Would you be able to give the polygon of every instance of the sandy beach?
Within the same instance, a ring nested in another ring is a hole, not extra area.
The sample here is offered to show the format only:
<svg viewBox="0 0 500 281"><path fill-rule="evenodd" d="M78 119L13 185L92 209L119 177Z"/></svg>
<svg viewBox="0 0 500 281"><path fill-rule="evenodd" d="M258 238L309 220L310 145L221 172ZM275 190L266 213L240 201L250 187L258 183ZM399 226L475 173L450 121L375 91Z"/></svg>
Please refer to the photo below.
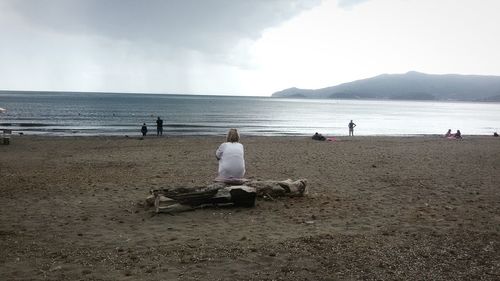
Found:
<svg viewBox="0 0 500 281"><path fill-rule="evenodd" d="M118 137L53 137L13 136L10 145L0 145L0 280L496 280L500 279L500 139L486 136L466 137L462 141L448 140L435 136L409 137L343 137L337 142L322 142L303 137L248 137L241 135L246 154L247 178L280 180L304 178L308 180L309 194L301 198L258 199L255 208L211 207L175 214L156 214L143 203L151 187L184 186L201 186L211 183L216 176L217 162L213 153L225 137L149 137L145 139Z"/></svg>

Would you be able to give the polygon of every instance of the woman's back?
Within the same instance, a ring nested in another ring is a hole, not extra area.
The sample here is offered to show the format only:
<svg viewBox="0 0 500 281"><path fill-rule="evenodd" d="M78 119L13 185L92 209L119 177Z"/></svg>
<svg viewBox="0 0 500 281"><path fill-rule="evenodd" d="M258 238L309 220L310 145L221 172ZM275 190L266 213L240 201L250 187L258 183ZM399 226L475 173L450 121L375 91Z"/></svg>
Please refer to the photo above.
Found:
<svg viewBox="0 0 500 281"><path fill-rule="evenodd" d="M216 156L219 160L219 177L228 179L231 178L243 178L245 173L244 148L242 144L238 142L225 142L220 145L216 152Z"/></svg>

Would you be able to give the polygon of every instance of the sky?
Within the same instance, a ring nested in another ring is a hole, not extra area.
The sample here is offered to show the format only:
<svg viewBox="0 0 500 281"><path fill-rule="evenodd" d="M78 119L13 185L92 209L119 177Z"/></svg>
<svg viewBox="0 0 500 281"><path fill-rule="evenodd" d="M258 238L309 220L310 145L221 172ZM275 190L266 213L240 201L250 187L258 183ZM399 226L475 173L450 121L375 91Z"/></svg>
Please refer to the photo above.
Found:
<svg viewBox="0 0 500 281"><path fill-rule="evenodd" d="M292 87L316 89L387 73L402 73L416 71L434 74L465 74L500 75L500 1L494 0L203 0L0 0L0 90L78 91L267 96L277 91Z"/></svg>

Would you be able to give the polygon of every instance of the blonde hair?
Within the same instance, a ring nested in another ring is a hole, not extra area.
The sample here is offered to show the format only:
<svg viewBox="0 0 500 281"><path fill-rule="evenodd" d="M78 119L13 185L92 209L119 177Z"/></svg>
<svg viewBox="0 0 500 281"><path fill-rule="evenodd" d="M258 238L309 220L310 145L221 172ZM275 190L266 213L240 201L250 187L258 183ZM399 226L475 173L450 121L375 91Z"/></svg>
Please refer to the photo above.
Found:
<svg viewBox="0 0 500 281"><path fill-rule="evenodd" d="M239 142L240 137L238 132L237 129L233 128L231 128L228 132L226 140L228 142Z"/></svg>

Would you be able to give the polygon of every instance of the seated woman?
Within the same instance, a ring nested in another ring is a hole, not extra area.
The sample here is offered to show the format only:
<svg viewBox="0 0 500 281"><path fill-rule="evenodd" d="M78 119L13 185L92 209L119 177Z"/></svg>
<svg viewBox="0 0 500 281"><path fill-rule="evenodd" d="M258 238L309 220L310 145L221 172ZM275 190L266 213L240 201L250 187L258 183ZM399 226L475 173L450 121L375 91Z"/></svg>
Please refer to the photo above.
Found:
<svg viewBox="0 0 500 281"><path fill-rule="evenodd" d="M456 130L458 131L454 134L454 138L457 139L462 139L461 133L460 130Z"/></svg>
<svg viewBox="0 0 500 281"><path fill-rule="evenodd" d="M237 129L231 128L227 135L226 142L222 143L216 151L216 157L219 162L218 176L215 180L229 183L242 182L245 172L244 149L243 145L239 143L240 137Z"/></svg>
<svg viewBox="0 0 500 281"><path fill-rule="evenodd" d="M443 136L447 138L451 136L452 136L451 129L449 129L445 135Z"/></svg>

